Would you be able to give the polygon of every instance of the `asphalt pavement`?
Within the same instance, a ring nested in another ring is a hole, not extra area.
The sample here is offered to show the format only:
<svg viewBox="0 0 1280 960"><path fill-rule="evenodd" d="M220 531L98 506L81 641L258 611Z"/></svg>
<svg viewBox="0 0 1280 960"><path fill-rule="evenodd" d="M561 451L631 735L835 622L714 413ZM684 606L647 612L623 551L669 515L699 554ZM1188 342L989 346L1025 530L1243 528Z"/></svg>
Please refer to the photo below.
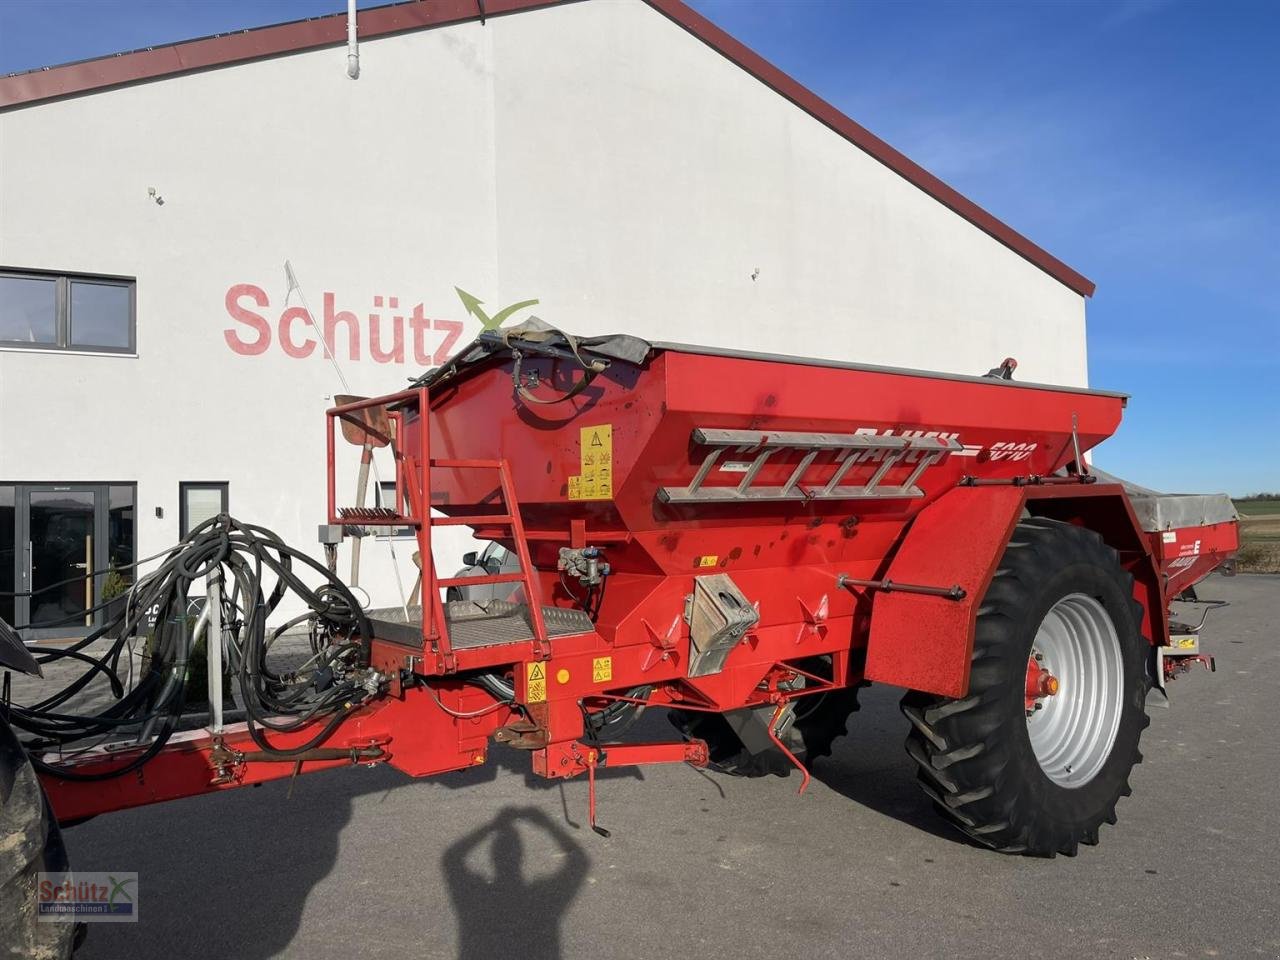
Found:
<svg viewBox="0 0 1280 960"><path fill-rule="evenodd" d="M548 784L529 775L526 755L496 749L487 767L416 783L387 768L330 771L284 782L101 817L67 831L70 854L78 869L139 872L139 923L92 925L82 960L223 960L391 958L734 958L1093 958L1280 957L1280 730L1274 696L1280 685L1280 576L1214 577L1200 591L1232 603L1207 621L1203 646L1217 657L1217 673L1195 671L1174 683L1170 708L1153 708L1130 798L1121 802L1117 827L1103 827L1100 845L1054 861L1005 856L972 846L935 816L901 747L907 729L892 688L870 688L833 758L818 763L808 793L797 798L798 777L747 781L681 766L609 771L600 780L600 819L614 834L605 840L586 828L586 783ZM655 714L636 729L667 738L667 722Z"/></svg>

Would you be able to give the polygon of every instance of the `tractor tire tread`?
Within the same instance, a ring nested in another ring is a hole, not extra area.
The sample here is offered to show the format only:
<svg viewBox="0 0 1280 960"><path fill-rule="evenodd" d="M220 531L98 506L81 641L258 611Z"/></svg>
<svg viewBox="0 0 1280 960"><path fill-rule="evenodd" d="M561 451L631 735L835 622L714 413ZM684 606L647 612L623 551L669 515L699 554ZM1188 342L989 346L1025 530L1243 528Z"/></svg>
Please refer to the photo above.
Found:
<svg viewBox="0 0 1280 960"><path fill-rule="evenodd" d="M1054 786L1037 768L1032 772L1045 782L1033 784L1010 738L1027 736L1010 720L1008 685L1019 682L1019 657L1025 664L1026 615L1040 599L1041 585L1066 566L1087 565L1113 578L1120 595L1128 598L1132 633L1141 641L1142 607L1133 597L1133 577L1121 566L1118 555L1095 531L1043 518L1030 518L1019 522L977 613L969 689L962 698L947 698L911 690L904 697L900 708L910 722L906 745L908 756L916 763L919 785L942 815L975 841L998 851L1044 857L1077 855L1079 844L1096 845L1101 823L1115 824L1115 800L1131 793L1127 774L1142 758L1135 735L1130 743L1117 743L1106 764L1118 774L1112 795L1091 814L1074 820L1054 819L1040 810L1039 798L1045 785ZM1149 722L1142 704L1149 681L1142 670L1141 694L1126 699L1125 715L1139 733Z"/></svg>

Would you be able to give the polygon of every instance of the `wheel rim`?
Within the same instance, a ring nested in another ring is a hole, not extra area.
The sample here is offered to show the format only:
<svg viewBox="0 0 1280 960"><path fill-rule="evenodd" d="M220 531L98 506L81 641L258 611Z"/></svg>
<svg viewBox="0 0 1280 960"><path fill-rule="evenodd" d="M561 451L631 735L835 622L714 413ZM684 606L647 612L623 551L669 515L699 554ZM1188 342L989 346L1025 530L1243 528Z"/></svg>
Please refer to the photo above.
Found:
<svg viewBox="0 0 1280 960"><path fill-rule="evenodd" d="M1031 651L1031 667L1056 684L1041 680L1040 691L1052 688L1055 692L1028 698L1027 727L1033 753L1047 778L1064 787L1077 788L1093 780L1112 752L1119 725L1123 693L1123 669L1119 640L1112 621L1101 604L1094 598L1079 593L1065 596L1051 608L1038 629Z"/></svg>

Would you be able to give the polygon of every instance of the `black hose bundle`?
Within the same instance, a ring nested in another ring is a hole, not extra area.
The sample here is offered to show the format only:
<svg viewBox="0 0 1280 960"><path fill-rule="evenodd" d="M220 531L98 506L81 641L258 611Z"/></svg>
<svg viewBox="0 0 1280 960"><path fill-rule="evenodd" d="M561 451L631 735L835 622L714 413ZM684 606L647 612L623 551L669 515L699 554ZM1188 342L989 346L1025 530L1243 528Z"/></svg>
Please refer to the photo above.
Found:
<svg viewBox="0 0 1280 960"><path fill-rule="evenodd" d="M159 752L177 728L186 698L187 671L202 620L190 614L194 581L220 581L222 638L208 634L208 642L222 643L226 669L235 679L251 737L262 750L283 757L296 756L322 743L354 708L377 693L383 678L367 668L370 626L356 598L336 576L307 554L290 547L270 530L223 515L205 521L177 545L155 557L159 567L137 579L122 610L84 639L37 656L41 664L68 658L85 663L85 671L57 692L30 706L0 705L11 725L32 736L25 744L37 769L71 780L100 780L136 770ZM41 752L82 747L84 741L131 735L146 749L111 771L84 774L41 758ZM273 670L267 661L272 646L285 631L308 622L312 655L302 670ZM116 700L96 713L68 713L66 704L98 677L105 677ZM129 640L152 621L148 664L135 686L127 690L121 676L122 658L133 669ZM271 744L267 731L292 732L328 716L308 741L285 749ZM290 592L302 600L308 611L269 631L267 620ZM296 564L321 574L323 583L313 590L300 576ZM91 644L107 636L113 642L101 656L86 652Z"/></svg>

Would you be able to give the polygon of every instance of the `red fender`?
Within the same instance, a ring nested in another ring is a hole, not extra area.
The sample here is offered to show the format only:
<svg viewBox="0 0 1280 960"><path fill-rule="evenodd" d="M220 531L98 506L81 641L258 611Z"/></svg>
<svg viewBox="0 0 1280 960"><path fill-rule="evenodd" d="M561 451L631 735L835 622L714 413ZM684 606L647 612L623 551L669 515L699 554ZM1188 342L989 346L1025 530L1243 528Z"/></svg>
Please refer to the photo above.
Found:
<svg viewBox="0 0 1280 960"><path fill-rule="evenodd" d="M904 592L878 592L873 599L865 675L868 680L958 698L967 692L975 622L978 608L1022 511L1095 529L1120 555L1122 565L1135 576L1134 595L1143 608L1142 632L1149 642L1166 642L1167 630L1164 600L1157 566L1121 486L1097 484L1093 485L995 486L957 487L921 511L910 527L883 576L897 583L949 587L958 584L966 593L961 601Z"/></svg>
<svg viewBox="0 0 1280 960"><path fill-rule="evenodd" d="M967 691L976 612L1023 509L1024 488L1011 486L956 487L922 510L914 520L883 576L897 583L949 587L958 584L966 593L961 601L904 592L876 592L873 597L865 679L958 698Z"/></svg>

